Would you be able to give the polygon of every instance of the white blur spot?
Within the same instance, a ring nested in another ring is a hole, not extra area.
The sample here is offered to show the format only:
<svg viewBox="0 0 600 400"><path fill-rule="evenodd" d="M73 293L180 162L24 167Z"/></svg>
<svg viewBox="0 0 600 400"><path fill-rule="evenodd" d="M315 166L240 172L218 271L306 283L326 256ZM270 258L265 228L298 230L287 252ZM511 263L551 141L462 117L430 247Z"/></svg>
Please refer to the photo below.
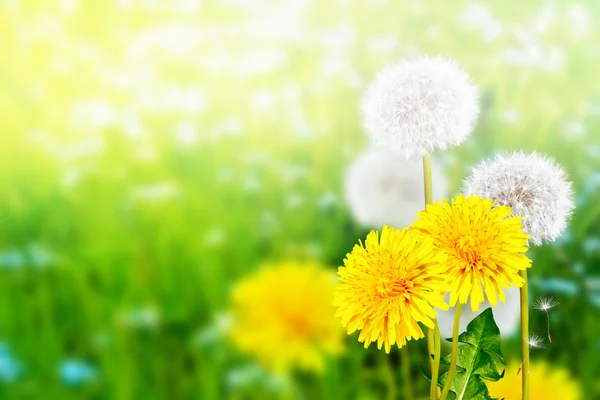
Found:
<svg viewBox="0 0 600 400"><path fill-rule="evenodd" d="M136 185L131 189L131 193L134 198L143 200L152 201L157 201L169 199L174 197L179 194L179 190L173 183L163 182L164 183L159 183L143 185Z"/></svg>

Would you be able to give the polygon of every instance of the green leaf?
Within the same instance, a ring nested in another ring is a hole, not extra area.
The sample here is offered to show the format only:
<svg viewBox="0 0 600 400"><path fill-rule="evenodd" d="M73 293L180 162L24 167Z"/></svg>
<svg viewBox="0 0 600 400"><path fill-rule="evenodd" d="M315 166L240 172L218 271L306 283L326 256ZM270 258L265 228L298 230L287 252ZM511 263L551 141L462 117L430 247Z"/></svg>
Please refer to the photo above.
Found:
<svg viewBox="0 0 600 400"><path fill-rule="evenodd" d="M458 348L457 368L450 389L455 395L456 400L492 400L484 380L497 381L504 376L504 372L498 373L497 360L504 366L505 362L500 345L500 333L493 317L492 309L488 308L470 322L467 327L466 331L459 335L458 341L464 344ZM438 379L438 385L443 386L447 378L447 372ZM451 354L440 360L441 364L450 365Z"/></svg>

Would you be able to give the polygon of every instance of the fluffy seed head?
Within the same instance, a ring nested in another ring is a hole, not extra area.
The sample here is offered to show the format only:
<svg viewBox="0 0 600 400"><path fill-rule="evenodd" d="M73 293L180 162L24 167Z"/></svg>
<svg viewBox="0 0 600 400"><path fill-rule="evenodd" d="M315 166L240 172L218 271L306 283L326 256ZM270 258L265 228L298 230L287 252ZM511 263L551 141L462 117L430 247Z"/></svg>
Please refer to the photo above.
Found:
<svg viewBox="0 0 600 400"><path fill-rule="evenodd" d="M547 311L559 305L560 301L552 297L541 297L536 299L536 300L533 304L534 308L541 311Z"/></svg>
<svg viewBox="0 0 600 400"><path fill-rule="evenodd" d="M369 227L376 228L387 225L399 228L410 225L415 220L417 211L422 210L424 201L423 167L420 159L405 160L388 151L371 147L358 156L350 165L346 172L344 184L345 199L352 215L357 222ZM442 199L445 195L447 188L447 182L442 170L436 161L432 158L433 200Z"/></svg>
<svg viewBox="0 0 600 400"><path fill-rule="evenodd" d="M536 245L541 245L543 240L554 241L560 236L567 226L567 221L574 208L573 192L570 183L566 179L566 174L551 158L534 153L528 154L521 152L517 152L507 155L499 155L492 159L481 162L464 182L465 189L467 193L496 200L498 205L506 205L511 207L512 215L521 216L525 233L530 234L530 242Z"/></svg>
<svg viewBox="0 0 600 400"><path fill-rule="evenodd" d="M458 145L466 139L472 131L479 111L478 92L467 74L453 61L440 57L434 58L423 56L412 60L402 60L383 69L369 86L362 101L361 108L365 129L378 145L408 157L413 154L422 155L436 149L442 150L450 146Z"/></svg>

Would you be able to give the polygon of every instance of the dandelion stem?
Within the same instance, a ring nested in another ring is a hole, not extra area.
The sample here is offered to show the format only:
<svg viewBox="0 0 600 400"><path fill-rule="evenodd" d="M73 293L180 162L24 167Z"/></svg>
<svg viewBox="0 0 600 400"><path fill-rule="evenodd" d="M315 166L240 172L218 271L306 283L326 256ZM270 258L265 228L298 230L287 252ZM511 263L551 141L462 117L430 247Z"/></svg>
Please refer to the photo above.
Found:
<svg viewBox="0 0 600 400"><path fill-rule="evenodd" d="M432 184L431 163L429 154L425 154L423 157L424 187L425 205L432 203Z"/></svg>
<svg viewBox="0 0 600 400"><path fill-rule="evenodd" d="M383 357L383 368L384 378L386 383L387 389L387 400L395 400L397 396L396 378L393 370L393 366L391 365L392 361L391 357Z"/></svg>
<svg viewBox="0 0 600 400"><path fill-rule="evenodd" d="M434 400L438 399L439 390L437 382L438 382L438 378L440 362L441 346L440 334L439 327L436 320L434 319L435 326L433 332L434 330L434 356L432 372L431 377L430 396L430 400Z"/></svg>
<svg viewBox="0 0 600 400"><path fill-rule="evenodd" d="M411 375L410 377L411 362L409 350L409 346L406 346L402 351L401 358L400 363L401 361L401 369L403 377L404 385L404 398L407 400L414 400Z"/></svg>
<svg viewBox="0 0 600 400"><path fill-rule="evenodd" d="M434 347L435 343L434 338L434 330L428 327L427 332L427 339L428 353L428 357L430 365L430 369L432 372L433 368L433 364L434 364L432 356L434 356L434 351L435 353Z"/></svg>
<svg viewBox="0 0 600 400"><path fill-rule="evenodd" d="M428 328L427 332L428 348L428 357L430 364L431 375L432 379L431 383L430 394L431 400L437 399L438 390L437 382L439 366L439 361L441 349L439 329L437 324L437 320L433 320L435 325L434 329ZM423 157L424 194L425 202L425 206L432 203L432 183L431 162L429 154L425 154ZM432 353L434 356L433 360L431 357Z"/></svg>
<svg viewBox="0 0 600 400"><path fill-rule="evenodd" d="M529 327L528 290L527 271L524 270L520 272L523 279L524 283L520 290L520 312L521 317L522 363L522 400L529 400L530 386L530 379L529 372L530 374L529 357L530 348L529 337Z"/></svg>
<svg viewBox="0 0 600 400"><path fill-rule="evenodd" d="M454 319L453 332L452 349L450 366L448 372L448 373L441 395L440 400L445 400L449 392L451 384L453 380L456 370L458 351L458 334L460 322L460 316L462 308L462 304L458 303L456 307Z"/></svg>

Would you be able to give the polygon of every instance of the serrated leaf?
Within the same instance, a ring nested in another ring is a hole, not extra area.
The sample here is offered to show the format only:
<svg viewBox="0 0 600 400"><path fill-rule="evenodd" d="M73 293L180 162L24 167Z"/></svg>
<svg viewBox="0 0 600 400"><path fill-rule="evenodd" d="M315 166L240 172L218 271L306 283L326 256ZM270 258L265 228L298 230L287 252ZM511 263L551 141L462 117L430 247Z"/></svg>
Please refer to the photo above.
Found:
<svg viewBox="0 0 600 400"><path fill-rule="evenodd" d="M484 380L497 381L504 376L504 372L498 374L498 361L505 366L505 362L500 345L500 333L493 317L492 309L488 308L471 321L464 332L459 335L458 340L462 344L458 349L457 368L449 390L456 395L456 400L496 400L491 398ZM450 365L451 354L439 360L441 364ZM447 371L438 380L438 385L443 386L447 378Z"/></svg>

